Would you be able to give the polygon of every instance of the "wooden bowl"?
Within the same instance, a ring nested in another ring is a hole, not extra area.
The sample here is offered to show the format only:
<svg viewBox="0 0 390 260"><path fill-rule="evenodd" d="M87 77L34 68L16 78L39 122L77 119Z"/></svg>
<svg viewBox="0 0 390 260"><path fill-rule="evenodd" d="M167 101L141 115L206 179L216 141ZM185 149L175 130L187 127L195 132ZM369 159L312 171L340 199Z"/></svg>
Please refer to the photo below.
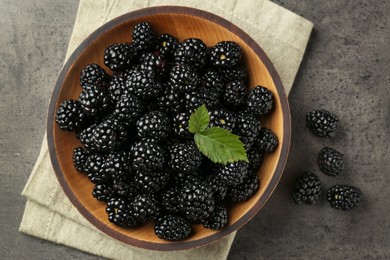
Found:
<svg viewBox="0 0 390 260"><path fill-rule="evenodd" d="M288 153L290 141L290 117L288 101L280 79L273 65L264 52L253 39L240 29L226 20L210 13L190 8L166 6L148 8L128 13L109 22L94 32L77 48L64 67L55 86L50 103L47 128L48 143L52 164L58 179L65 193L73 204L84 217L100 230L116 239L134 246L156 250L174 250L187 249L204 245L217 240L240 228L252 218L264 205L275 188L282 174ZM268 88L273 92L275 99L275 107L272 114L262 119L262 124L275 132L279 139L279 145L276 151L267 155L258 173L260 181L260 187L256 194L248 201L236 204L229 210L229 222L227 227L218 231L206 229L199 225L194 226L194 235L184 241L170 242L159 239L154 233L152 223L131 229L126 229L116 226L109 222L105 210L105 203L99 201L92 197L91 193L93 185L86 176L77 172L74 168L72 162L72 150L80 144L74 133L62 131L55 122L55 113L62 101L66 99L77 99L81 91L79 80L80 71L88 64L96 63L104 67L103 54L106 47L116 42L129 42L133 25L145 21L149 22L158 33L169 33L181 40L191 37L201 38L209 47L223 40L231 40L236 42L243 48L244 58L250 77L250 86L262 85Z"/></svg>

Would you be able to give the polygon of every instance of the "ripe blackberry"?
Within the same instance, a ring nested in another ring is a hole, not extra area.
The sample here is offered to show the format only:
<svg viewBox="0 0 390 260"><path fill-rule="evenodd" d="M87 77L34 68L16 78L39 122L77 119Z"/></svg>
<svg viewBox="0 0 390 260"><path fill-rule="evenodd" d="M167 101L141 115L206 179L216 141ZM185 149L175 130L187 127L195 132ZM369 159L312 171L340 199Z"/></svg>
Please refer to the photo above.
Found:
<svg viewBox="0 0 390 260"><path fill-rule="evenodd" d="M272 152L277 149L278 143L278 139L277 137L272 130L264 127L262 128L261 128L257 141L261 150L265 152Z"/></svg>
<svg viewBox="0 0 390 260"><path fill-rule="evenodd" d="M123 145L128 139L128 132L125 125L119 121L114 119L107 119L98 125L93 132L92 139L95 147L100 151L113 151L121 149Z"/></svg>
<svg viewBox="0 0 390 260"><path fill-rule="evenodd" d="M175 241L182 240L188 237L191 233L191 226L189 222L183 218L177 216L171 215L165 215L163 216L158 218L156 222L154 227L155 233L159 238L164 239L170 241Z"/></svg>
<svg viewBox="0 0 390 260"><path fill-rule="evenodd" d="M66 100L61 103L56 113L56 121L59 126L62 130L69 131L78 131L83 129L88 121L87 114L83 112L83 110L80 102L76 100Z"/></svg>
<svg viewBox="0 0 390 260"><path fill-rule="evenodd" d="M155 143L144 139L134 143L131 147L131 153L133 160L132 166L134 170L148 170L150 171L160 169L163 167L165 160L165 155L164 151L161 146Z"/></svg>
<svg viewBox="0 0 390 260"><path fill-rule="evenodd" d="M134 175L134 181L138 187L147 193L155 193L163 189L167 184L170 178L170 174L168 171L162 170L158 170L160 171L137 171Z"/></svg>
<svg viewBox="0 0 390 260"><path fill-rule="evenodd" d="M255 145L254 147L253 145L249 151L247 151L248 162L249 160L248 172L250 172L257 173L259 169L263 162L264 158L264 151L262 151L259 147Z"/></svg>
<svg viewBox="0 0 390 260"><path fill-rule="evenodd" d="M188 64L192 66L197 69L201 68L205 65L207 56L207 47L202 40L195 38L191 38L184 40L176 49L174 53L174 58L176 63L183 63Z"/></svg>
<svg viewBox="0 0 390 260"><path fill-rule="evenodd" d="M323 109L319 109L321 110L314 110L310 112L306 115L306 126L316 135L320 137L326 137L330 138L334 137L336 128L337 128L339 120L336 115L335 115L328 111Z"/></svg>
<svg viewBox="0 0 390 260"><path fill-rule="evenodd" d="M169 189L166 190L161 193L161 205L163 210L168 212L176 214L180 212L179 203L179 188L178 186L174 186Z"/></svg>
<svg viewBox="0 0 390 260"><path fill-rule="evenodd" d="M159 110L174 114L178 113L183 110L182 109L182 98L180 94L176 91L174 91L172 87L169 83L165 85L165 86L162 94L157 97L157 105L159 109Z"/></svg>
<svg viewBox="0 0 390 260"><path fill-rule="evenodd" d="M244 143L246 149L249 150L252 146L255 143L256 139L261 131L261 124L259 120L254 116L249 114L241 113L237 115L237 119L235 128L232 132L240 136L240 140Z"/></svg>
<svg viewBox="0 0 390 260"><path fill-rule="evenodd" d="M209 113L210 117L210 121L209 126L212 127L218 127L223 128L229 131L233 131L235 127L236 123L236 118L235 114L225 109L218 109L214 110L210 110Z"/></svg>
<svg viewBox="0 0 390 260"><path fill-rule="evenodd" d="M129 200L129 201L134 199L140 192L136 184L132 181L132 176L128 175L124 175L126 176L115 176L117 177L112 180L112 187L114 196L120 197Z"/></svg>
<svg viewBox="0 0 390 260"><path fill-rule="evenodd" d="M104 162L105 164L106 156L98 153L94 153L89 156L86 161L85 167L85 171L88 175L88 177L92 183L99 184L104 183L109 181L111 177L103 168Z"/></svg>
<svg viewBox="0 0 390 260"><path fill-rule="evenodd" d="M110 95L111 99L114 103L118 102L122 96L122 95L126 95L129 93L129 89L127 87L125 83L125 79L124 79L126 74L124 75L120 74L122 75L114 75L108 85L108 91Z"/></svg>
<svg viewBox="0 0 390 260"><path fill-rule="evenodd" d="M244 81L242 82L246 83L248 78L248 73L246 67L241 65L236 66L231 68L220 68L218 71L218 72L221 77L221 78L225 84L234 81Z"/></svg>
<svg viewBox="0 0 390 260"><path fill-rule="evenodd" d="M132 45L127 43L114 43L105 49L104 58L104 64L113 71L123 71L129 68L134 64L137 59L137 52L136 48Z"/></svg>
<svg viewBox="0 0 390 260"><path fill-rule="evenodd" d="M242 51L240 46L236 43L232 41L223 41L216 44L216 45L211 48L210 56L210 60L212 65L218 67L229 67L227 68L233 67L238 65L241 59L241 55Z"/></svg>
<svg viewBox="0 0 390 260"><path fill-rule="evenodd" d="M169 60L173 59L173 56L175 51L179 45L179 43L177 39L173 36L169 34L163 34L158 36L158 43L156 49L162 56Z"/></svg>
<svg viewBox="0 0 390 260"><path fill-rule="evenodd" d="M91 125L79 133L77 136L84 147L87 151L92 152L97 151L97 148L95 144L92 139L93 133L97 126L96 124L93 124Z"/></svg>
<svg viewBox="0 0 390 260"><path fill-rule="evenodd" d="M238 185L243 182L244 179L248 172L248 163L243 161L237 161L239 162L228 163L225 165L220 165L217 170L218 177L225 181L228 185L233 187Z"/></svg>
<svg viewBox="0 0 390 260"><path fill-rule="evenodd" d="M202 90L203 94L204 103L208 109L218 108L220 104L220 98L223 91L223 85L222 80L219 75L219 74L212 70L208 70L205 74L204 73L200 80L200 89Z"/></svg>
<svg viewBox="0 0 390 260"><path fill-rule="evenodd" d="M189 173L197 170L200 165L202 161L202 157L200 152L194 142L188 141L189 142L179 143L175 144L169 148L168 164L171 169L177 172L182 172Z"/></svg>
<svg viewBox="0 0 390 260"><path fill-rule="evenodd" d="M214 197L216 201L220 201L224 199L226 196L228 188L228 185L227 185L225 180L218 174L210 174L210 173L206 176L205 181L205 182L209 184L211 188L213 193L213 197Z"/></svg>
<svg viewBox="0 0 390 260"><path fill-rule="evenodd" d="M185 110L191 112L191 113L195 111L198 108L205 103L204 98L204 94L201 89L197 89L197 90L190 91L185 93L184 96L184 102Z"/></svg>
<svg viewBox="0 0 390 260"><path fill-rule="evenodd" d="M93 63L89 64L81 71L80 76L80 84L83 89L87 89L91 86L101 87L105 87L105 86L109 80L109 76L101 66L97 64Z"/></svg>
<svg viewBox="0 0 390 260"><path fill-rule="evenodd" d="M131 173L131 163L132 161L129 152L125 151L120 151L116 152L110 152L110 153L106 155L104 164L102 167L102 171L104 171L111 178L115 179L122 178Z"/></svg>
<svg viewBox="0 0 390 260"><path fill-rule="evenodd" d="M106 213L108 214L108 218L110 222L115 224L116 225L128 228L129 227L133 227L137 225L137 221L136 220L132 215L133 214L132 209L130 205L126 199L112 197L108 203L107 202Z"/></svg>
<svg viewBox="0 0 390 260"><path fill-rule="evenodd" d="M154 71L144 70L134 70L132 74L130 74L128 78L126 83L135 95L136 95L141 99L147 99L154 98L158 96L162 90L162 86L155 78L156 76Z"/></svg>
<svg viewBox="0 0 390 260"><path fill-rule="evenodd" d="M103 184L96 184L93 188L92 196L93 195L96 199L100 201L109 202L113 193L113 191L111 185L106 183L101 183Z"/></svg>
<svg viewBox="0 0 390 260"><path fill-rule="evenodd" d="M87 150L81 147L77 147L73 149L73 154L72 158L73 164L76 170L80 172L85 172L85 165L88 158L89 154Z"/></svg>
<svg viewBox="0 0 390 260"><path fill-rule="evenodd" d="M179 194L179 205L183 214L188 220L194 223L200 223L210 217L214 210L215 202L213 198L213 193L211 187L205 183L200 181L196 181L192 182L188 182L184 183L180 190Z"/></svg>
<svg viewBox="0 0 390 260"><path fill-rule="evenodd" d="M356 187L347 185L335 185L328 189L327 194L327 200L330 204L332 208L339 209L346 211L350 210L356 207L357 207L361 200L361 194L360 190Z"/></svg>
<svg viewBox="0 0 390 260"><path fill-rule="evenodd" d="M154 49L157 43L157 37L151 25L147 22L143 22L136 25L135 26L132 32L132 43L139 51L143 52Z"/></svg>
<svg viewBox="0 0 390 260"><path fill-rule="evenodd" d="M191 172L174 172L172 175L173 179L173 183L178 186L182 186L184 183L189 182L199 181L200 179L200 175L199 171L193 171Z"/></svg>
<svg viewBox="0 0 390 260"><path fill-rule="evenodd" d="M240 202L248 200L258 189L259 187L259 180L256 174L254 173L248 172L246 176L244 178L242 183L234 187L230 187L228 190L227 195L233 202Z"/></svg>
<svg viewBox="0 0 390 260"><path fill-rule="evenodd" d="M165 79L169 73L169 70L168 63L165 58L160 53L156 52L151 52L143 54L140 60L140 66L141 70L143 70L154 71L156 74L156 78L160 81L165 80Z"/></svg>
<svg viewBox="0 0 390 260"><path fill-rule="evenodd" d="M317 163L321 171L325 173L330 176L337 176L341 174L343 170L344 161L343 158L343 154L336 150L328 147L324 147L319 153L318 156Z"/></svg>
<svg viewBox="0 0 390 260"><path fill-rule="evenodd" d="M221 205L216 205L216 206L213 213L212 214L208 219L204 221L203 225L205 228L212 229L216 230L224 228L227 224L228 220L228 216L227 209L225 206Z"/></svg>
<svg viewBox="0 0 390 260"><path fill-rule="evenodd" d="M136 96L129 94L125 95L123 95L117 103L112 114L112 118L113 118L121 122L123 122L129 124L135 123L141 116L144 112L145 108L142 102Z"/></svg>
<svg viewBox="0 0 390 260"><path fill-rule="evenodd" d="M319 177L313 173L307 172L306 171L296 182L295 187L293 193L293 197L294 201L296 204L300 204L303 202L307 204L314 204L317 200L321 192L321 183Z"/></svg>
<svg viewBox="0 0 390 260"><path fill-rule="evenodd" d="M171 131L171 124L169 118L165 113L158 111L153 111L146 114L139 118L136 124L137 133L139 137L149 137L154 138L157 140L163 140L167 138Z"/></svg>
<svg viewBox="0 0 390 260"><path fill-rule="evenodd" d="M188 131L188 127L189 127L188 123L190 115L189 113L185 112L177 114L173 117L173 130L175 135L184 139L192 139L193 135Z"/></svg>
<svg viewBox="0 0 390 260"><path fill-rule="evenodd" d="M80 102L84 112L89 116L94 117L103 117L111 112L113 106L111 98L109 93L106 89L98 87L92 87L82 91L79 97Z"/></svg>
<svg viewBox="0 0 390 260"><path fill-rule="evenodd" d="M157 200L153 194L140 194L138 195L137 195L132 203L133 210L134 216L140 224L141 223L145 223L149 220L155 220L157 217L160 211L160 206Z"/></svg>
<svg viewBox="0 0 390 260"><path fill-rule="evenodd" d="M224 103L227 108L239 109L246 103L247 99L246 85L241 81L231 81L225 85L225 87L221 97Z"/></svg>
<svg viewBox="0 0 390 260"><path fill-rule="evenodd" d="M273 108L273 96L272 92L268 89L264 87L260 86L256 86L256 87L250 90L247 101L247 111L255 115L260 115L269 113Z"/></svg>
<svg viewBox="0 0 390 260"><path fill-rule="evenodd" d="M199 79L198 75L195 69L189 65L187 64L176 64L171 68L169 78L170 76L170 82L172 83L171 85L174 91L178 91L183 93L196 89L197 85L198 85Z"/></svg>

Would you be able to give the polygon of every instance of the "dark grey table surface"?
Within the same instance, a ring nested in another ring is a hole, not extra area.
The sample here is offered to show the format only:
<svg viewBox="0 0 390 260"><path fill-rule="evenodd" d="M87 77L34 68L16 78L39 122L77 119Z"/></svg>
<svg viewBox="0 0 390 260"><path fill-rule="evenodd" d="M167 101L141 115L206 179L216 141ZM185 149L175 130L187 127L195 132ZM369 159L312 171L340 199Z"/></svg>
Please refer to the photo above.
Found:
<svg viewBox="0 0 390 260"><path fill-rule="evenodd" d="M390 155L389 145L390 129L390 96L389 29L390 1L384 0L315 1L309 0L274 1L312 21L315 25L307 50L289 98L292 118L292 139L290 155L281 181L268 203L252 221L239 231L230 252L229 259L390 259ZM38 1L0 0L0 195L0 259L95 259L95 256L19 233L18 227L21 220L26 200L20 194L37 158L45 129L46 112L51 91L61 68L78 6L78 0L62 1L42 0ZM292 202L291 195L294 179L304 171L317 172L326 188L338 183L357 185L363 193L361 205L350 213L331 209L324 197L314 206L296 205ZM315 138L305 127L304 120L306 112L318 108L325 108L337 114L342 122L335 139ZM336 148L345 154L345 173L338 177L329 177L321 173L316 166L316 154L324 145Z"/></svg>

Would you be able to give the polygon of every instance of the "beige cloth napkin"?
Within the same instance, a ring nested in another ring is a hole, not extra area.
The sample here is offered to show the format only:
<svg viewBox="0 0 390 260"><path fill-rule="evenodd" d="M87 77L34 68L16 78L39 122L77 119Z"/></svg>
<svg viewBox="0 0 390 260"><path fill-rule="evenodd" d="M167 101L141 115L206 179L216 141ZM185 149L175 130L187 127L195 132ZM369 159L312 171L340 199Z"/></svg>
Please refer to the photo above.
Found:
<svg viewBox="0 0 390 260"><path fill-rule="evenodd" d="M241 28L255 39L274 63L288 94L291 88L305 50L313 25L312 23L297 15L267 0L236 0L232 1L220 0L207 1L161 0L140 1L112 0L99 1L89 0L80 0L79 7L72 36L69 43L66 59L83 40L98 27L110 20L127 12L146 7L161 5L177 5L193 7L214 13L229 20ZM27 199L27 203L19 230L24 233L79 249L97 255L114 259L178 259L226 259L235 235L234 233L217 242L201 247L185 251L163 252L152 251L133 247L118 241L104 234L88 222L76 209L67 198L56 179L51 163L45 136L39 156L28 181L22 193Z"/></svg>

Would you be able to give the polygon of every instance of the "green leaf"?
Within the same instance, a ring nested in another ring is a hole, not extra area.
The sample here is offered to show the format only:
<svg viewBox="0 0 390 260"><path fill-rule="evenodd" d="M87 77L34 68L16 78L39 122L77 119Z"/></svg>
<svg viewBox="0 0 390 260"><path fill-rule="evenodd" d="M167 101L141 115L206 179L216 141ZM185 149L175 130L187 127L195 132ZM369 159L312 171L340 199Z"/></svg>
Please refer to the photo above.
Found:
<svg viewBox="0 0 390 260"><path fill-rule="evenodd" d="M208 111L205 105L203 103L203 105L196 109L191 115L189 121L189 132L194 133L200 132L204 131L207 127L209 123L210 119L210 117L208 113Z"/></svg>
<svg viewBox="0 0 390 260"><path fill-rule="evenodd" d="M229 162L244 161L248 162L246 151L243 143L239 140L239 136L236 135L225 129L217 127L209 128L202 132L197 132L194 137L198 149L212 161L215 163L220 163L225 164Z"/></svg>

